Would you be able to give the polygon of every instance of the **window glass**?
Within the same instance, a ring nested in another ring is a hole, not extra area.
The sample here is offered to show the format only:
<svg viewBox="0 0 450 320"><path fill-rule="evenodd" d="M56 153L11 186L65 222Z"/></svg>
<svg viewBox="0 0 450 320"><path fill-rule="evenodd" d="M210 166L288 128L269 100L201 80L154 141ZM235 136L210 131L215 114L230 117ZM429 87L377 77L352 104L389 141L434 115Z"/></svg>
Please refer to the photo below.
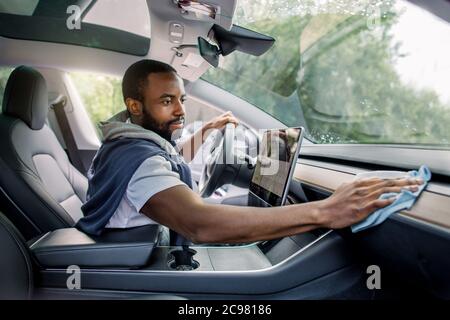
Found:
<svg viewBox="0 0 450 320"><path fill-rule="evenodd" d="M285 0L281 1L257 0L239 2L235 23L259 32L273 36L276 40L275 46L261 57L255 57L236 52L226 57L220 69L210 69L202 78L246 100L290 126L304 125L310 140L317 143L369 143L422 144L448 148L450 141L450 91L448 87L450 80L450 42L443 39L450 39L450 24L420 7L403 0L367 1L339 0L315 1Z"/></svg>
<svg viewBox="0 0 450 320"><path fill-rule="evenodd" d="M125 106L123 101L121 85L121 78L117 77L95 74L76 72L70 73L70 77L73 82L94 125L96 128L100 121L105 121L115 114L125 109Z"/></svg>
<svg viewBox="0 0 450 320"><path fill-rule="evenodd" d="M4 0L0 2L0 13L16 14L21 15L26 15L28 16L32 15L39 1L40 0Z"/></svg>
<svg viewBox="0 0 450 320"><path fill-rule="evenodd" d="M4 94L5 89L7 81L9 77L9 76L13 70L13 68L7 67L0 67L0 111L1 113L2 109L1 107L3 102Z"/></svg>
<svg viewBox="0 0 450 320"><path fill-rule="evenodd" d="M129 32L150 38L150 19L148 7L145 0L101 0L96 2L83 19L83 22L96 24Z"/></svg>

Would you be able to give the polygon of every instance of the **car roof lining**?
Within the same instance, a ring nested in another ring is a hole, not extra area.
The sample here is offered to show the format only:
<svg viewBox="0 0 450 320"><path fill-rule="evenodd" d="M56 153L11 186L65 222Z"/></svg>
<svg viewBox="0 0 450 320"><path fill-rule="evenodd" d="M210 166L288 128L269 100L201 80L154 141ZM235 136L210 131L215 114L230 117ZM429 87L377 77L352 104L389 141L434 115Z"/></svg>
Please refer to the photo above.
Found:
<svg viewBox="0 0 450 320"><path fill-rule="evenodd" d="M0 6L0 12L5 13L30 16L40 16L60 18L68 17L66 11L68 7L74 5L80 8L82 18L88 13L97 0L61 0L57 1L51 0L28 0L27 2L14 0L3 0Z"/></svg>
<svg viewBox="0 0 450 320"><path fill-rule="evenodd" d="M66 44L77 45L92 48L108 50L138 56L146 56L150 47L150 39L145 37L121 30L89 23L81 22L81 30L72 31L66 28L66 18L45 17L37 16L24 16L4 13L0 13L0 36L15 39L39 41Z"/></svg>
<svg viewBox="0 0 450 320"><path fill-rule="evenodd" d="M91 9L95 4L98 0L61 0L57 1L51 0L39 0L39 1L33 13L33 16L40 16L60 18L66 18L67 16L66 10L69 6L74 5L78 6L81 11L81 18L83 18Z"/></svg>
<svg viewBox="0 0 450 320"><path fill-rule="evenodd" d="M423 0L406 0L422 8L440 18L448 22L450 22L450 1L446 0L435 1Z"/></svg>

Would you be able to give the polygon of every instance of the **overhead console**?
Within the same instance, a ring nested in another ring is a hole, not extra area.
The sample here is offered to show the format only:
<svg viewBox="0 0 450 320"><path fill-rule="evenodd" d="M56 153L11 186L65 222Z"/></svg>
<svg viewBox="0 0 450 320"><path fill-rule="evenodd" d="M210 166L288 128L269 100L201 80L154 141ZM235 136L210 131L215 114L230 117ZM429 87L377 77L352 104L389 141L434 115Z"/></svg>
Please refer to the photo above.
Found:
<svg viewBox="0 0 450 320"><path fill-rule="evenodd" d="M182 78L191 81L197 80L202 74L208 70L209 66L208 62L200 56L197 40L199 36L208 40L208 35L211 29L215 24L227 30L231 29L237 2L236 0L170 0L163 2L159 0L148 0L151 28L151 42L149 58L162 61L167 63L174 67Z"/></svg>
<svg viewBox="0 0 450 320"><path fill-rule="evenodd" d="M209 22L220 26L225 29L231 29L232 23L232 18L234 14L236 6L236 1L232 0L206 0L208 1L200 0L172 0L178 6L181 16L185 19L196 21L200 21Z"/></svg>
<svg viewBox="0 0 450 320"><path fill-rule="evenodd" d="M258 56L270 49L275 41L272 37L249 30L233 24L233 17L236 12L237 0L169 0L163 3L159 0L148 0L151 28L151 35L150 58L168 63L175 68L180 76L184 79L193 82L200 78L211 66L218 67L220 57L226 56L235 50L249 54Z"/></svg>

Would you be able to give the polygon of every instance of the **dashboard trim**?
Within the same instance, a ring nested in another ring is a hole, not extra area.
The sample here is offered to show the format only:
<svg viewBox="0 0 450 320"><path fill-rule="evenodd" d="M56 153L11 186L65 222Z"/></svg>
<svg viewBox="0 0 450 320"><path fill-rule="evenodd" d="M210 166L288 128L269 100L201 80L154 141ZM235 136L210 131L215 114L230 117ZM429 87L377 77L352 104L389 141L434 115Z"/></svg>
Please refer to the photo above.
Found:
<svg viewBox="0 0 450 320"><path fill-rule="evenodd" d="M450 230L450 197L442 194L430 191L426 189L411 209L400 212L399 214L405 216L413 218L417 220L433 224ZM303 163L297 163L294 174L294 178L302 183L321 189L332 192L336 190L340 184L350 182L354 179L355 174L344 172Z"/></svg>

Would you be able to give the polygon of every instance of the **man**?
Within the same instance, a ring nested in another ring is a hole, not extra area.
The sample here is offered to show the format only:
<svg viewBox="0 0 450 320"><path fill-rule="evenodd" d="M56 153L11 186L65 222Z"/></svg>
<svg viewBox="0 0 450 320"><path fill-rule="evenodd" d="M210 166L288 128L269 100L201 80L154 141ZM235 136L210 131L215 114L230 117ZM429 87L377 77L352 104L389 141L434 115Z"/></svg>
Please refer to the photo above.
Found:
<svg viewBox="0 0 450 320"><path fill-rule="evenodd" d="M124 75L122 89L127 110L101 126L105 139L94 160L89 172L88 200L82 208L86 216L78 222L78 227L87 233L100 234L104 228L128 228L154 223L160 223L196 243L239 243L273 239L308 231L320 227L337 229L349 226L362 220L375 210L391 204L394 199L378 199L381 194L389 192L400 192L403 187L416 192L421 180L394 180L368 179L341 185L333 195L325 200L289 206L268 208L243 207L208 204L192 190L190 170L174 147L173 135L184 126L185 109L183 104L186 98L183 82L172 67L161 62L150 60L143 60L131 65ZM180 148L185 158L190 160L196 152L194 141L200 137L204 140L204 133L212 128L221 129L229 122L238 123L230 112L210 121Z"/></svg>

